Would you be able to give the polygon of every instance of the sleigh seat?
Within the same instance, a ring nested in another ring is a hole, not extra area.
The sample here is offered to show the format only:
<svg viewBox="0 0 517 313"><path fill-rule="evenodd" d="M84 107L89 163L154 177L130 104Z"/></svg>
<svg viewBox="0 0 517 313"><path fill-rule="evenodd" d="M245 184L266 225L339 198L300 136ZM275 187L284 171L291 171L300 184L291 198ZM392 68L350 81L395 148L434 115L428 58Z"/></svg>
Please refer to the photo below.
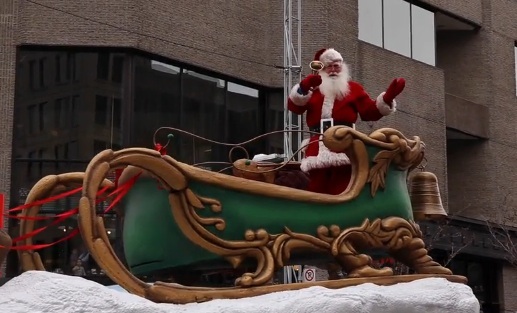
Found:
<svg viewBox="0 0 517 313"><path fill-rule="evenodd" d="M233 163L232 172L234 176L252 180L259 181L292 188L306 190L309 182L309 176L300 169L300 162L290 161L285 163L261 162L254 161L247 159L239 159Z"/></svg>

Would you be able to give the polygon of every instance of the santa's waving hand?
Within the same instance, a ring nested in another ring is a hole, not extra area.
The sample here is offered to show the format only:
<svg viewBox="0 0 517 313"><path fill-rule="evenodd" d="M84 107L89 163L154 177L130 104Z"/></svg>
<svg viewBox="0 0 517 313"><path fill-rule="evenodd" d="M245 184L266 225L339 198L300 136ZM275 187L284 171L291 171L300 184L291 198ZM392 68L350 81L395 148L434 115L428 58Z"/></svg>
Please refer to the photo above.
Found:
<svg viewBox="0 0 517 313"><path fill-rule="evenodd" d="M288 102L288 109L297 114L302 114L306 112L307 125L311 131L322 133L329 127L333 125L343 125L352 127L359 117L365 121L375 121L396 111L397 104L395 99L403 90L406 82L401 78L394 79L387 90L373 100L359 83L350 80L348 67L339 52L333 48L318 50L313 60L323 62L323 68L316 74L311 74L306 77L290 91ZM316 192L334 194L342 193L349 184L351 173L350 159L343 153L337 153L330 151L318 140L321 136L315 135L310 138L310 143L305 152L305 157L301 162L301 169L309 173L311 181L308 190Z"/></svg>

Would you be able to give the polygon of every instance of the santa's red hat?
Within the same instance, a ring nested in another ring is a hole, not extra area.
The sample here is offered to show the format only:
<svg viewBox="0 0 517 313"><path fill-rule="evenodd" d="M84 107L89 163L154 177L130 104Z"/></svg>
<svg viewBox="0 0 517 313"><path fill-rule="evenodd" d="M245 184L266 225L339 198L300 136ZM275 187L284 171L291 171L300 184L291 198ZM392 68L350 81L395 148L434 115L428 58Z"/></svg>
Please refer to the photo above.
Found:
<svg viewBox="0 0 517 313"><path fill-rule="evenodd" d="M332 48L324 48L317 51L314 57L314 61L319 61L326 65L335 62L340 61L338 62L343 62L343 60L342 56L339 52Z"/></svg>

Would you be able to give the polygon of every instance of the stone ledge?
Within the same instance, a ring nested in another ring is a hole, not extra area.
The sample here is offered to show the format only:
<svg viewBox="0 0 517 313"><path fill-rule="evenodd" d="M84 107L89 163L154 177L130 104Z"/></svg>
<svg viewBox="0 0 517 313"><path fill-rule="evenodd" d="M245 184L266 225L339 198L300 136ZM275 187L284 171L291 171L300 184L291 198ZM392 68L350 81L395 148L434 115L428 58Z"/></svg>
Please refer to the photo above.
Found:
<svg viewBox="0 0 517 313"><path fill-rule="evenodd" d="M489 109L487 106L475 103L448 93L445 93L446 127L471 135L484 139L489 138Z"/></svg>

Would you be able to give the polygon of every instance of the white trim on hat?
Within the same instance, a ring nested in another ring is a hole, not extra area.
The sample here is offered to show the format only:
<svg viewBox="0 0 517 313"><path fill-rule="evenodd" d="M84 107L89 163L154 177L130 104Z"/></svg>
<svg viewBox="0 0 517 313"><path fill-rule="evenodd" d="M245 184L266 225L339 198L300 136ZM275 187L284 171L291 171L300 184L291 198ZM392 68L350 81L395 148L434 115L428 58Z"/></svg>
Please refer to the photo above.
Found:
<svg viewBox="0 0 517 313"><path fill-rule="evenodd" d="M342 62L343 60L342 56L339 52L332 48L329 48L322 53L319 59L321 59L319 60L325 64L326 64L338 61Z"/></svg>

